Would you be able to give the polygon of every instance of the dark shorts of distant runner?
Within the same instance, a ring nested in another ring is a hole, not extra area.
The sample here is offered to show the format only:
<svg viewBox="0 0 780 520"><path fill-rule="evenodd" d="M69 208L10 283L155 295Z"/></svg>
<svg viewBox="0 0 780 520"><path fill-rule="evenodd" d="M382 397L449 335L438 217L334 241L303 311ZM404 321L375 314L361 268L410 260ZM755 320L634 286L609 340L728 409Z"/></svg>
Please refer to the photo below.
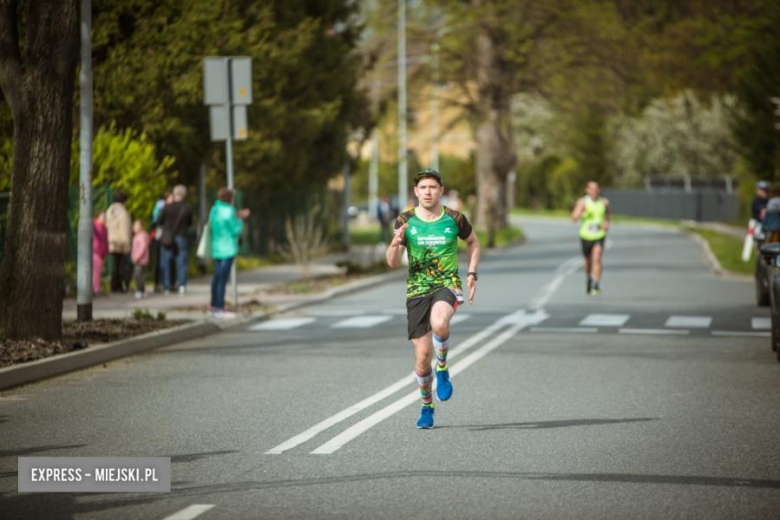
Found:
<svg viewBox="0 0 780 520"><path fill-rule="evenodd" d="M599 245L604 249L605 240L606 236L599 239L592 241L581 239L581 241L583 256L590 257L594 246Z"/></svg>
<svg viewBox="0 0 780 520"><path fill-rule="evenodd" d="M431 311L435 303L442 301L446 302L456 310L458 305L457 296L453 289L447 288L442 288L426 294L408 299L406 303L407 309L408 340L416 339L424 336L432 330L430 322Z"/></svg>

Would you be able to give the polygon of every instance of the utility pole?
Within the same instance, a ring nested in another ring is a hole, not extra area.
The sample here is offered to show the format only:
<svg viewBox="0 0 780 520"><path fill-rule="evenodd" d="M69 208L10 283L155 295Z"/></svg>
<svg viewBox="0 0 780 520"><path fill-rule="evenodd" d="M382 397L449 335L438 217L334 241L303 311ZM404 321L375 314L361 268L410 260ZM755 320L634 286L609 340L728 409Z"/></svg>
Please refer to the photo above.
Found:
<svg viewBox="0 0 780 520"><path fill-rule="evenodd" d="M371 157L369 167L369 217L373 219L377 218L378 214L378 174L379 152L379 131L377 125L372 129L371 152ZM373 97L374 111L378 117L379 111L380 82L378 71L374 70Z"/></svg>
<svg viewBox="0 0 780 520"><path fill-rule="evenodd" d="M92 164L93 95L91 57L91 0L82 0L80 32L81 42L81 63L79 79L80 90L79 107L80 114L79 137L79 207L77 265L77 321L81 322L92 321L92 308L93 293L92 280L92 243L93 239L91 174Z"/></svg>
<svg viewBox="0 0 780 520"><path fill-rule="evenodd" d="M399 211L403 211L407 204L407 195L408 191L407 182L407 112L406 87L406 0L398 0L398 117L399 131L398 154L398 197Z"/></svg>
<svg viewBox="0 0 780 520"><path fill-rule="evenodd" d="M439 42L435 41L432 45L432 73L433 77L432 100L432 141L431 168L440 172L439 157L439 108L440 86L439 53Z"/></svg>

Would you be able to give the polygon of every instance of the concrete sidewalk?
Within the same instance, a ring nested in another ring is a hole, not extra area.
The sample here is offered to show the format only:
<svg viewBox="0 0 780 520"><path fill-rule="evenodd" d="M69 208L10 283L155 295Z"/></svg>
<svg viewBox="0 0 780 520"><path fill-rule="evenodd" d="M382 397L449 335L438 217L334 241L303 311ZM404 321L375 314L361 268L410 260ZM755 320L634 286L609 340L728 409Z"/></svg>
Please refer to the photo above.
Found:
<svg viewBox="0 0 780 520"><path fill-rule="evenodd" d="M153 314L164 312L169 319L201 319L210 302L211 274L188 279L186 294L180 295L172 291L168 296L158 293L149 293L147 297L142 299L135 299L133 292L125 294L109 294L93 298L93 314L95 318L115 318L128 317L137 309L145 309ZM244 304L259 300L257 296L273 286L304 278L301 267L292 263L284 263L241 272L237 274L238 281L239 303ZM347 259L349 255L345 252L326 256L314 262L309 269L309 277L338 274L343 271L336 264ZM295 303L313 298L316 295L264 295L260 304L274 305ZM77 304L75 298L69 298L64 301L63 319L75 319L77 315ZM226 297L229 303L232 299L231 290L228 286ZM192 307L202 307L203 311L185 310Z"/></svg>

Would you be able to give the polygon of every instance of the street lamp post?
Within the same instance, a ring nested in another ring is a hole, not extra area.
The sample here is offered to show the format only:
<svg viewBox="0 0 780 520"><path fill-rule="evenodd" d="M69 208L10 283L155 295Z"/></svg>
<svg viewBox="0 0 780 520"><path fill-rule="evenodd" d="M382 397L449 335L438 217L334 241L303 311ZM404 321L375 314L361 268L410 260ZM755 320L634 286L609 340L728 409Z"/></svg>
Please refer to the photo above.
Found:
<svg viewBox="0 0 780 520"><path fill-rule="evenodd" d="M398 197L399 211L403 211L407 204L407 138L406 71L406 16L405 12L406 8L406 0L398 0L398 116L399 132L398 155Z"/></svg>

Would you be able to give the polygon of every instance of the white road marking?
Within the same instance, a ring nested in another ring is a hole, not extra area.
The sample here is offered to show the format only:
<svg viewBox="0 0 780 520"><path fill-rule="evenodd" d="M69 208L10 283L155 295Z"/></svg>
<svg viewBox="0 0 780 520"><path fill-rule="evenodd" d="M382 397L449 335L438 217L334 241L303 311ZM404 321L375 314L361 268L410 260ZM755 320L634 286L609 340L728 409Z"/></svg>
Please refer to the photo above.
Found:
<svg viewBox="0 0 780 520"><path fill-rule="evenodd" d="M529 332L556 333L597 333L599 329L595 328L579 327L569 327L571 328L563 327L531 327Z"/></svg>
<svg viewBox="0 0 780 520"><path fill-rule="evenodd" d="M453 317L450 322L450 326L455 324L460 323L472 317L471 316L470 314L466 314L456 313Z"/></svg>
<svg viewBox="0 0 780 520"><path fill-rule="evenodd" d="M712 336L737 337L769 337L772 335L768 332L751 332L729 331L712 331Z"/></svg>
<svg viewBox="0 0 780 520"><path fill-rule="evenodd" d="M546 285L539 295L532 300L528 309L535 310L542 309L548 302L563 282L565 278L577 270L580 264L580 257L572 257L559 266L556 270L554 278Z"/></svg>
<svg viewBox="0 0 780 520"><path fill-rule="evenodd" d="M334 324L331 328L369 328L390 320L393 316L385 315L367 315L365 316L357 316L340 321Z"/></svg>
<svg viewBox="0 0 780 520"><path fill-rule="evenodd" d="M415 390L352 426L343 432L317 448L310 453L325 455L333 453L372 427L393 415L407 406L419 400L419 391ZM518 319L516 324L503 332L498 336L469 355L460 362L451 366L450 372L452 378L506 342L524 328L544 321L549 316L543 311L537 311L526 316L523 310L517 313L523 315L526 319Z"/></svg>
<svg viewBox="0 0 780 520"><path fill-rule="evenodd" d="M627 328L619 328L619 333L631 334L644 335L687 335L691 332L688 330L682 330L660 329L649 329Z"/></svg>
<svg viewBox="0 0 780 520"><path fill-rule="evenodd" d="M174 514L167 517L162 520L191 520L211 509L215 507L215 505L199 504L188 506L188 507Z"/></svg>
<svg viewBox="0 0 780 520"><path fill-rule="evenodd" d="M664 326L672 328L709 328L713 319L708 316L670 316Z"/></svg>
<svg viewBox="0 0 780 520"><path fill-rule="evenodd" d="M288 330L306 325L316 321L316 318L310 317L305 317L301 318L285 318L266 321L252 326L248 330L255 331L280 330Z"/></svg>
<svg viewBox="0 0 780 520"><path fill-rule="evenodd" d="M771 318L751 318L751 324L752 328L758 330L771 330Z"/></svg>
<svg viewBox="0 0 780 520"><path fill-rule="evenodd" d="M324 420L301 433L269 450L264 454L281 454L309 440L321 432L347 419L353 415L393 394L416 381L413 372L406 376L380 391ZM491 336L504 326L499 320L450 350L448 357L449 361Z"/></svg>
<svg viewBox="0 0 780 520"><path fill-rule="evenodd" d="M622 314L591 314L581 321L580 325L584 326L605 327L622 327L629 319L630 315Z"/></svg>
<svg viewBox="0 0 780 520"><path fill-rule="evenodd" d="M348 317L367 314L367 311L344 309L323 309L321 310L314 310L307 312L310 316L321 317Z"/></svg>

